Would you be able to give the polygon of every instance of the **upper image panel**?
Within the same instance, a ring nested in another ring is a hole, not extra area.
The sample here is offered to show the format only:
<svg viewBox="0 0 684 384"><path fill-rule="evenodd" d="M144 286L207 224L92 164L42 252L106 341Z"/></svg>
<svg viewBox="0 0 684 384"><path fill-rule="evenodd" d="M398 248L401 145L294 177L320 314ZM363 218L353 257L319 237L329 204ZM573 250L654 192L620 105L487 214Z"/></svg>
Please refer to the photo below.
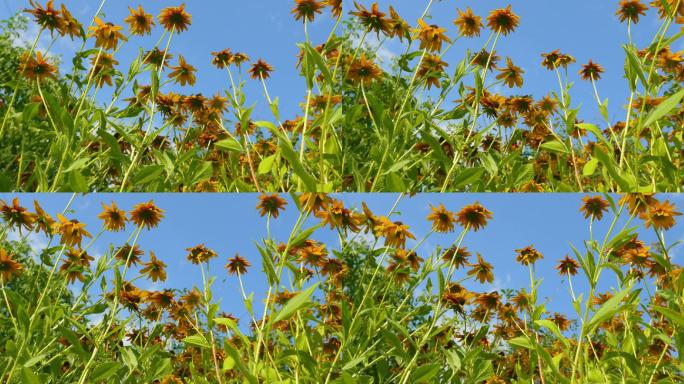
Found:
<svg viewBox="0 0 684 384"><path fill-rule="evenodd" d="M0 185L2 191L238 192L259 191L394 191L411 192L478 191L566 191L677 192L683 188L684 62L684 0L574 1L571 6L560 0L463 1L413 0L350 1L342 0L166 1L16 0L0 5Z"/></svg>

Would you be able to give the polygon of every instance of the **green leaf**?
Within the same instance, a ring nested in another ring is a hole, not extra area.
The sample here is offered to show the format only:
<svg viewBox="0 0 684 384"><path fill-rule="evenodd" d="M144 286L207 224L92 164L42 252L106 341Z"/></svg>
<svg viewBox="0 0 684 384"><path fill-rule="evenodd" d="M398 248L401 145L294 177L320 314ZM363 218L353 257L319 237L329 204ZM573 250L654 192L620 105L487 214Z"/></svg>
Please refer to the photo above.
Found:
<svg viewBox="0 0 684 384"><path fill-rule="evenodd" d="M24 367L22 370L22 379L23 377L22 383L33 384L41 384L41 380L39 378L31 369Z"/></svg>
<svg viewBox="0 0 684 384"><path fill-rule="evenodd" d="M281 138L279 142L279 147L281 150L282 155L290 164L295 174L303 181L306 186L307 191L312 192L317 190L316 181L306 170L305 168L299 160L298 155L292 146L290 142L285 140Z"/></svg>
<svg viewBox="0 0 684 384"><path fill-rule="evenodd" d="M228 139L221 140L215 143L214 144L215 147L225 150L235 152L242 152L242 147L240 143L236 140L233 138L226 138Z"/></svg>
<svg viewBox="0 0 684 384"><path fill-rule="evenodd" d="M305 290L300 292L286 303L283 308L279 310L273 318L272 323L277 323L277 322L288 318L296 312L310 304L311 300L310 300L313 293L316 289L319 283L316 283L311 286Z"/></svg>
<svg viewBox="0 0 684 384"><path fill-rule="evenodd" d="M597 310L589 321L586 328L587 330L585 336L591 335L596 328L602 323L612 318L617 313L627 306L625 305L621 305L622 300L631 292L631 285L619 292L608 300Z"/></svg>
<svg viewBox="0 0 684 384"><path fill-rule="evenodd" d="M557 324L550 320L546 319L535 320L536 324L547 329L556 336L556 338L562 342L566 347L570 348L571 344L562 334Z"/></svg>
<svg viewBox="0 0 684 384"><path fill-rule="evenodd" d="M108 379L118 371L121 366L118 362L111 361L109 362L105 362L101 363L93 369L93 371L89 379L92 382L96 382Z"/></svg>
<svg viewBox="0 0 684 384"><path fill-rule="evenodd" d="M675 323L680 327L684 327L684 316L680 313L678 313L668 308L659 306L654 306L654 309L658 312L662 314L674 323Z"/></svg>
<svg viewBox="0 0 684 384"><path fill-rule="evenodd" d="M596 158L592 158L584 165L583 170L583 176L592 176L595 172L598 166L599 162L600 161Z"/></svg>
<svg viewBox="0 0 684 384"><path fill-rule="evenodd" d="M568 149L567 149L566 145L559 141L555 140L551 141L549 141L542 144L541 143L541 148L545 149L552 152L561 153L568 153Z"/></svg>
<svg viewBox="0 0 684 384"><path fill-rule="evenodd" d="M164 166L159 164L149 165L142 168L137 172L133 180L135 185L144 185L149 183L155 180L162 174L164 170Z"/></svg>
<svg viewBox="0 0 684 384"><path fill-rule="evenodd" d="M645 121L642 125L642 127L648 127L654 123L661 118L665 116L675 109L680 102L684 96L684 89L683 89L668 98L660 104L650 113Z"/></svg>
<svg viewBox="0 0 684 384"><path fill-rule="evenodd" d="M265 158L259 163L257 171L258 174L266 174L270 172L273 166L274 162L276 158L276 153Z"/></svg>
<svg viewBox="0 0 684 384"><path fill-rule="evenodd" d="M187 337L182 340L184 343L200 347L209 349L211 346L204 336L200 334L196 334Z"/></svg>
<svg viewBox="0 0 684 384"><path fill-rule="evenodd" d="M437 363L433 363L429 364L426 364L419 367L412 372L409 378L408 382L413 383L429 382L438 373L441 368L441 364Z"/></svg>

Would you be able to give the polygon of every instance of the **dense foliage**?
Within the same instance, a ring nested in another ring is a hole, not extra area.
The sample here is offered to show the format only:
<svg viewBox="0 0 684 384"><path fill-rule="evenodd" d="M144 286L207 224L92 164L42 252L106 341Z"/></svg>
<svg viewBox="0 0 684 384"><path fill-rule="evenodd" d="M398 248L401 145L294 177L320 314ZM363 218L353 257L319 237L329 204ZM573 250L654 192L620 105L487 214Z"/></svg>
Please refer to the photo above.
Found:
<svg viewBox="0 0 684 384"><path fill-rule="evenodd" d="M496 213L476 202L455 212L435 203L428 218L433 227L427 234L414 233L409 224L396 221L397 211L375 214L364 203L360 209L345 207L343 202L326 195L303 194L290 203L278 195L261 195L257 206L267 226L276 224L283 209L298 209L298 217L285 243L267 236L256 242L253 256L229 256L224 273L239 283L246 316L238 318L220 311L220 298L214 297L217 276L207 276L208 265L223 256L203 244L187 248L188 274L194 267L204 283L198 288L165 287L168 263L178 263L139 248L139 238L151 237L166 212L151 201L124 212L113 203L102 208L102 228L88 228L68 206L54 219L36 203L34 211L23 207L18 199L1 203L0 274L2 301L0 308L0 378L6 383L152 383L528 383L664 383L683 382L684 269L674 262L665 235L680 214L670 202L651 195L589 196L576 200L587 222L589 239L567 249L569 253L556 266L561 279L539 277L534 268L545 256L534 247L511 244L511 254L530 274L527 288L491 290L496 270L475 249L468 249L469 233L487 230ZM263 273L257 276L268 288L263 302L242 288L244 275L259 273L250 264L260 257ZM105 254L95 260L91 253L104 231L122 231L129 238L125 243L107 245ZM315 242L311 237L320 230L339 233L340 244ZM429 252L417 251L435 233L448 234L449 243L431 246ZM548 298L542 293L547 284L567 286L568 296ZM570 302L570 313L549 312L548 300ZM25 242L37 232L47 240L47 245L27 247ZM639 238L646 231L653 231L658 241L648 245ZM598 221L611 222L603 234L592 229ZM153 290L141 289L142 279L158 283ZM18 234L20 241L8 241L8 234ZM609 291L599 288L611 280Z"/></svg>
<svg viewBox="0 0 684 384"><path fill-rule="evenodd" d="M302 87L287 96L302 99L298 116L281 116L278 99L268 93L269 74L275 69L266 61L227 49L206 54L216 68L226 72L226 87L209 97L192 91L200 73L174 49L173 37L188 30L195 21L184 6L164 8L156 18L141 7L132 9L126 20L106 20L100 11L85 27L63 6L31 1L26 13L40 28L33 45L25 47L7 46L18 26L7 24L3 29L1 66L4 74L0 102L0 186L4 190L43 191L519 191L680 191L683 183L682 148L684 62L675 48L683 35L674 31L684 18L684 8L679 0L653 0L651 10L662 24L649 46L625 45L625 80L629 85L626 107L611 107L598 96L603 69L597 62L576 66L572 55L558 51L543 53L543 66L558 75L558 87L539 101L525 94L523 72L510 58L502 59L495 52L522 21L511 7L494 9L486 18L459 8L455 28L428 24L432 0L426 2L424 17L410 25L394 9L380 10L376 4L355 3L353 9L343 9L341 0L294 0L293 18L304 25L304 43L297 44L300 54L297 68L286 69L300 74ZM578 68L581 80L593 83L603 121L586 122L570 97ZM71 39L82 47L74 56L63 59L74 66L64 74L53 55L35 48L40 38L48 35L55 39ZM376 62L380 45L363 44L369 36L403 41L406 50L387 67ZM649 7L641 1L621 0L616 12L630 34ZM243 92L246 81L260 82L273 117L269 120L253 120L254 97ZM487 35L480 52L463 52L459 62L447 63L441 59L460 40ZM121 63L117 56L123 44L136 44L137 36L159 36L155 47L141 47L137 58ZM311 41L308 31L315 19L326 17L336 22L326 41ZM506 96L494 92L501 85L520 93ZM625 119L609 119L620 112Z"/></svg>

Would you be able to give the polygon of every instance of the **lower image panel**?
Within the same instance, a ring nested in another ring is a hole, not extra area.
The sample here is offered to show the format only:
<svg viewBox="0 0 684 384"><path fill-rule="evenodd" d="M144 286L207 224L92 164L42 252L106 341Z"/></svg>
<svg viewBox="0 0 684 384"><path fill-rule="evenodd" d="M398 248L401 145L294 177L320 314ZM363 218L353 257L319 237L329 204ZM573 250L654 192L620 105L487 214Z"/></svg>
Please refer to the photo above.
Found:
<svg viewBox="0 0 684 384"><path fill-rule="evenodd" d="M670 382L682 382L684 331L683 227L679 222L684 195L480 194L302 194L298 195L216 194L0 194L0 381L4 383L470 383Z"/></svg>

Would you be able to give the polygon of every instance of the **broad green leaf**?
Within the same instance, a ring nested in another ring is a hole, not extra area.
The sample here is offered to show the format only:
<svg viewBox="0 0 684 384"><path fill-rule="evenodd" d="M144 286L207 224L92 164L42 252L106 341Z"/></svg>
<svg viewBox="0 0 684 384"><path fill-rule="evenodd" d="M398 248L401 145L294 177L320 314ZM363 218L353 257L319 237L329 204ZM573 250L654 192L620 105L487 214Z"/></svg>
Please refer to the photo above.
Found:
<svg viewBox="0 0 684 384"><path fill-rule="evenodd" d="M211 348L210 344L203 335L199 334L195 334L187 337L182 340L184 343L204 348Z"/></svg>
<svg viewBox="0 0 684 384"><path fill-rule="evenodd" d="M316 283L311 286L305 290L300 292L295 296L288 301L275 315L271 323L277 323L277 322L288 318L296 312L303 308L307 306L311 303L311 297L313 293L316 289L319 283Z"/></svg>

